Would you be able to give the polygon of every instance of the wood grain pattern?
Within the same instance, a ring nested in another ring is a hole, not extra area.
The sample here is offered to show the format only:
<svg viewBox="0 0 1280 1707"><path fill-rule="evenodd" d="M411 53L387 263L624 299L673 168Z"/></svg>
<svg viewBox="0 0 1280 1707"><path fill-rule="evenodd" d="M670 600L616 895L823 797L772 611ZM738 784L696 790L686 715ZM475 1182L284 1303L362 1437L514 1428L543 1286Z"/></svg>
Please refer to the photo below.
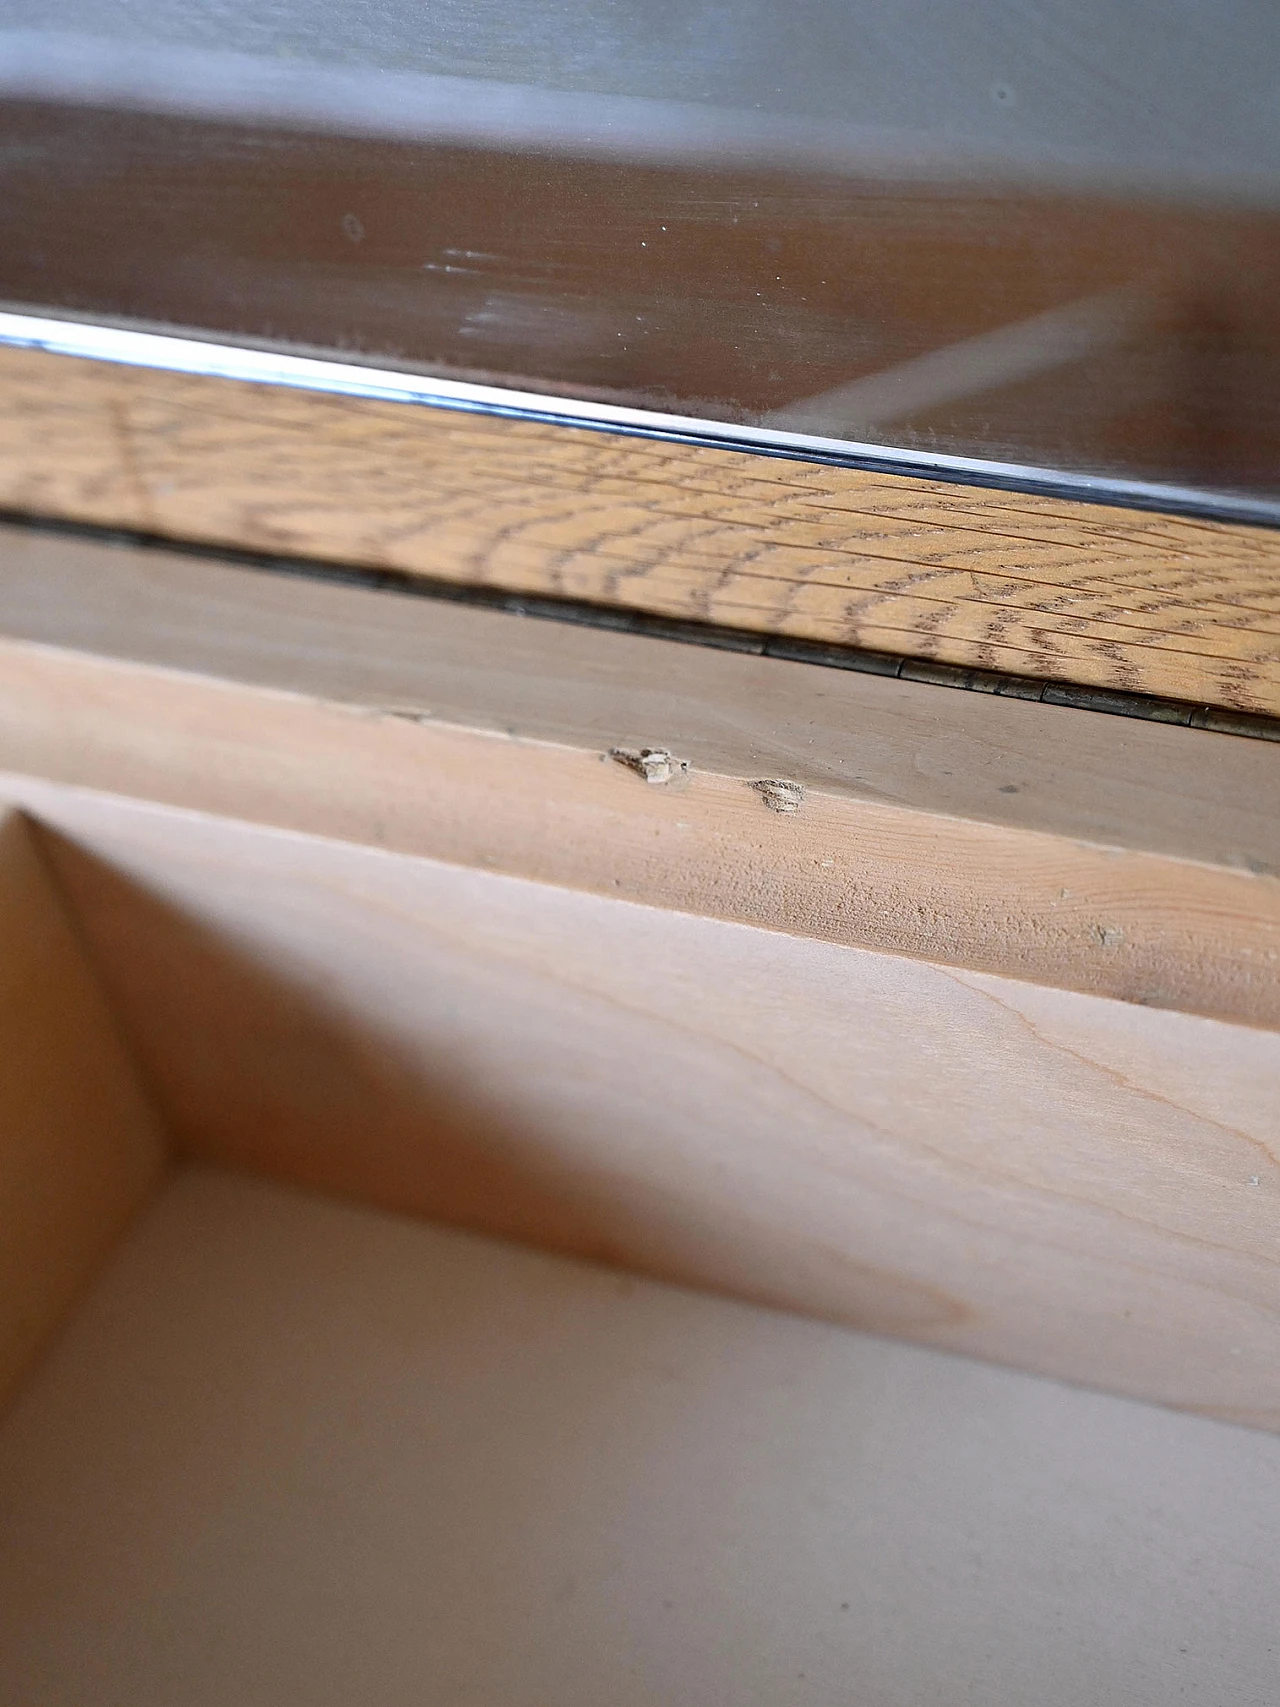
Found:
<svg viewBox="0 0 1280 1707"><path fill-rule="evenodd" d="M163 535L394 569L444 580L527 591L1081 684L1150 693L1251 712L1280 713L1280 535L1273 531L997 492L398 405L363 402L8 350L0 353L0 501L11 508L153 531Z"/></svg>
<svg viewBox="0 0 1280 1707"><path fill-rule="evenodd" d="M628 636L18 531L0 541L0 797L38 821L175 1142L189 1154L694 1284L1265 1427L1279 1427L1280 935L1277 774L1270 745ZM656 784L609 754L662 745L672 782Z"/></svg>
<svg viewBox="0 0 1280 1707"><path fill-rule="evenodd" d="M180 1147L187 1153L725 1292L1244 1422L1280 1428L1280 1274L1275 1235L1280 1189L1280 1036L1060 991L208 817L46 788L38 805L55 863L94 943Z"/></svg>
<svg viewBox="0 0 1280 1707"><path fill-rule="evenodd" d="M26 820L0 807L0 1403L6 1398L156 1182L165 1156L165 1140L100 987L86 959Z"/></svg>
<svg viewBox="0 0 1280 1707"><path fill-rule="evenodd" d="M0 766L42 778L825 939L1261 1026L1280 1027L1280 779L1271 745L1134 722L528 620L509 615L25 535L0 560ZM608 757L613 748L667 748L690 770L660 787ZM796 791L797 811L772 811L761 781L783 781ZM40 782L12 785L38 811Z"/></svg>

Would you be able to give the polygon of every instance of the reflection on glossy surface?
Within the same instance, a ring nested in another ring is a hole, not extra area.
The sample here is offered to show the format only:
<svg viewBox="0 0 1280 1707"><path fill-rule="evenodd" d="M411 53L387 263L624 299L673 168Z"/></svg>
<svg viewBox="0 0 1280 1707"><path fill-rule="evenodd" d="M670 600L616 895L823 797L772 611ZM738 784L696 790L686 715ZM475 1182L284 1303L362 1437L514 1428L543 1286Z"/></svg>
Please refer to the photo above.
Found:
<svg viewBox="0 0 1280 1707"><path fill-rule="evenodd" d="M353 9L289 0L269 16L151 2L107 23L99 0L6 0L0 53L0 297L88 318L125 318L489 383L933 453L1280 497L1280 12L1270 5L1176 6L1115 8L1069 0L1051 6L810 4L782 12L759 4L465 5Z"/></svg>

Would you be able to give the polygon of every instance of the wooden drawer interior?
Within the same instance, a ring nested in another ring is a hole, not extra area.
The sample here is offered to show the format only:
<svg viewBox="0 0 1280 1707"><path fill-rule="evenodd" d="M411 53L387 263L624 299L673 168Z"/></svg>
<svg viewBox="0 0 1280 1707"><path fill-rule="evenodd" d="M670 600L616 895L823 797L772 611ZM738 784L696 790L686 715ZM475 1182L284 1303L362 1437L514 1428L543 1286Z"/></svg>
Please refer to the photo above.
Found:
<svg viewBox="0 0 1280 1707"><path fill-rule="evenodd" d="M183 658L163 652L159 598L195 597L157 563L73 604L58 643L11 576L0 655L0 1224L0 1704L22 1704L719 1702L1264 1703L1274 1699L1280 1394L1274 1249L1280 1066L1271 953L1276 881L1254 855L1274 824L1266 744L1156 726L1101 732L1080 713L995 702L1004 756L963 812L984 751L961 705L937 722L926 688L810 675L802 665L703 656L697 682L722 684L717 724L679 672L688 649L476 619L522 646L484 698L502 732L468 727L459 684L473 615L289 593L313 660L330 621L355 648L358 611L392 611L377 667L392 671L398 634L419 685L335 690L260 675L288 654L267 601L237 662L208 627L181 621ZM652 715L627 661L658 662L692 780L657 787L600 740L590 686L615 719ZM128 611L128 657L88 633L109 608ZM575 725L547 723L544 683L578 694ZM1159 756L1187 753L1190 766L1162 793ZM986 870L986 900L966 915L959 893ZM763 687L774 695L765 739L750 724ZM242 584L205 567L202 600ZM1142 798L1129 847L1110 829Z"/></svg>
<svg viewBox="0 0 1280 1707"><path fill-rule="evenodd" d="M173 1174L0 1426L2 1701L141 1707L223 1702L567 1704L682 1702L1052 1703L1268 1702L1273 1694L1279 1446L1274 1437L1085 1392L190 1165Z"/></svg>
<svg viewBox="0 0 1280 1707"><path fill-rule="evenodd" d="M21 787L28 816L4 823L4 1330L13 1401L0 1428L0 1702L1265 1701L1272 1682L1280 1439L812 1321L853 1322L1268 1421L1267 1312L1238 1295L1247 1262L1175 1274L1157 1222L1171 1213L1160 1125L1132 1127L1134 1190L1166 1179L1145 1231L1108 1247L1062 1174L1110 1167L1101 1151L1142 1057L1167 1076L1180 1049L1222 1048L1224 1108L1273 1095L1275 1037L1249 1032L1258 1053L1242 1075L1238 1027L1103 1002L1116 1024L1082 1069L1080 1028L1099 999L955 975L858 949L810 944L802 970L787 964L787 938L631 904L107 798ZM965 1076L980 1038L1002 1058L1003 1084L1032 1037L1051 1039L1040 1095L1074 1099L1077 1139L1015 1176L1010 1138L980 1122L992 1080ZM848 1002L824 1093L803 990ZM874 1064L909 1030L916 1081L887 1101ZM1238 1167L1266 1167L1244 1133L1192 1155L1184 1187L1239 1148ZM910 1132L936 1072L954 1085L948 1127ZM521 1247L440 1227L441 1219L515 1236ZM767 981L773 1020L752 1012L751 979Z"/></svg>

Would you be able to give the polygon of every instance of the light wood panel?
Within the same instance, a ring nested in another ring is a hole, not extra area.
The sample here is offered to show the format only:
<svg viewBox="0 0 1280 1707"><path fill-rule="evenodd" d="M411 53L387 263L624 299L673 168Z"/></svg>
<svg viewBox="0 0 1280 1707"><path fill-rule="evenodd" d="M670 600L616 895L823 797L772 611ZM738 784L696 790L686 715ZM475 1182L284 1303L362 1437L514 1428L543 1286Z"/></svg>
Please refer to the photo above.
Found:
<svg viewBox="0 0 1280 1707"><path fill-rule="evenodd" d="M58 870L90 934L180 1147L188 1153L713 1289L1260 1426L1280 1427L1280 1098L1280 1036L1248 1029L293 834L45 786L36 802Z"/></svg>
<svg viewBox="0 0 1280 1707"><path fill-rule="evenodd" d="M5 1399L156 1182L166 1152L163 1136L94 973L89 966L26 820L0 806L0 1403Z"/></svg>
<svg viewBox="0 0 1280 1707"><path fill-rule="evenodd" d="M279 1707L656 1707L960 1707L1272 1707L1280 1578L1280 1440L617 1275L204 1168L182 1168L0 1431L0 1697L8 1707Z"/></svg>
<svg viewBox="0 0 1280 1707"><path fill-rule="evenodd" d="M788 931L1251 1024L1280 1027L1280 774L1271 745L545 623L445 604L16 534L0 544L0 766L58 781ZM657 784L609 754L664 749L689 769ZM784 784L795 811L775 811L778 789Z"/></svg>
<svg viewBox="0 0 1280 1707"><path fill-rule="evenodd" d="M1264 530L550 427L321 396L6 349L0 356L0 502L19 509L266 551L296 553L465 583L523 590L1060 681L1166 696L1250 712L1280 713L1280 533Z"/></svg>

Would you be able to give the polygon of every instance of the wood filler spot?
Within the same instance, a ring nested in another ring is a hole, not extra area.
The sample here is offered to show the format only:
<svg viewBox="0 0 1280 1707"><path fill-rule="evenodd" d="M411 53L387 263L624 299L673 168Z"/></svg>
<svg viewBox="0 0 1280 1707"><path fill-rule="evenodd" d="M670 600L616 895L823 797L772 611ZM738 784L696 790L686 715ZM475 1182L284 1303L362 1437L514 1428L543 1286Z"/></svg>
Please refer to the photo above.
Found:
<svg viewBox="0 0 1280 1707"><path fill-rule="evenodd" d="M779 779L760 779L749 782L747 786L760 795L767 808L776 813L791 814L799 811L804 799L804 788L801 784Z"/></svg>
<svg viewBox="0 0 1280 1707"><path fill-rule="evenodd" d="M1094 932L1101 946L1107 948L1118 946L1124 942L1125 934L1122 928L1099 924L1094 926Z"/></svg>
<svg viewBox="0 0 1280 1707"><path fill-rule="evenodd" d="M615 762L627 768L643 778L649 784L659 786L686 779L689 775L690 767L688 762L676 758L666 749L643 748L639 750L617 747L609 750L608 756Z"/></svg>

